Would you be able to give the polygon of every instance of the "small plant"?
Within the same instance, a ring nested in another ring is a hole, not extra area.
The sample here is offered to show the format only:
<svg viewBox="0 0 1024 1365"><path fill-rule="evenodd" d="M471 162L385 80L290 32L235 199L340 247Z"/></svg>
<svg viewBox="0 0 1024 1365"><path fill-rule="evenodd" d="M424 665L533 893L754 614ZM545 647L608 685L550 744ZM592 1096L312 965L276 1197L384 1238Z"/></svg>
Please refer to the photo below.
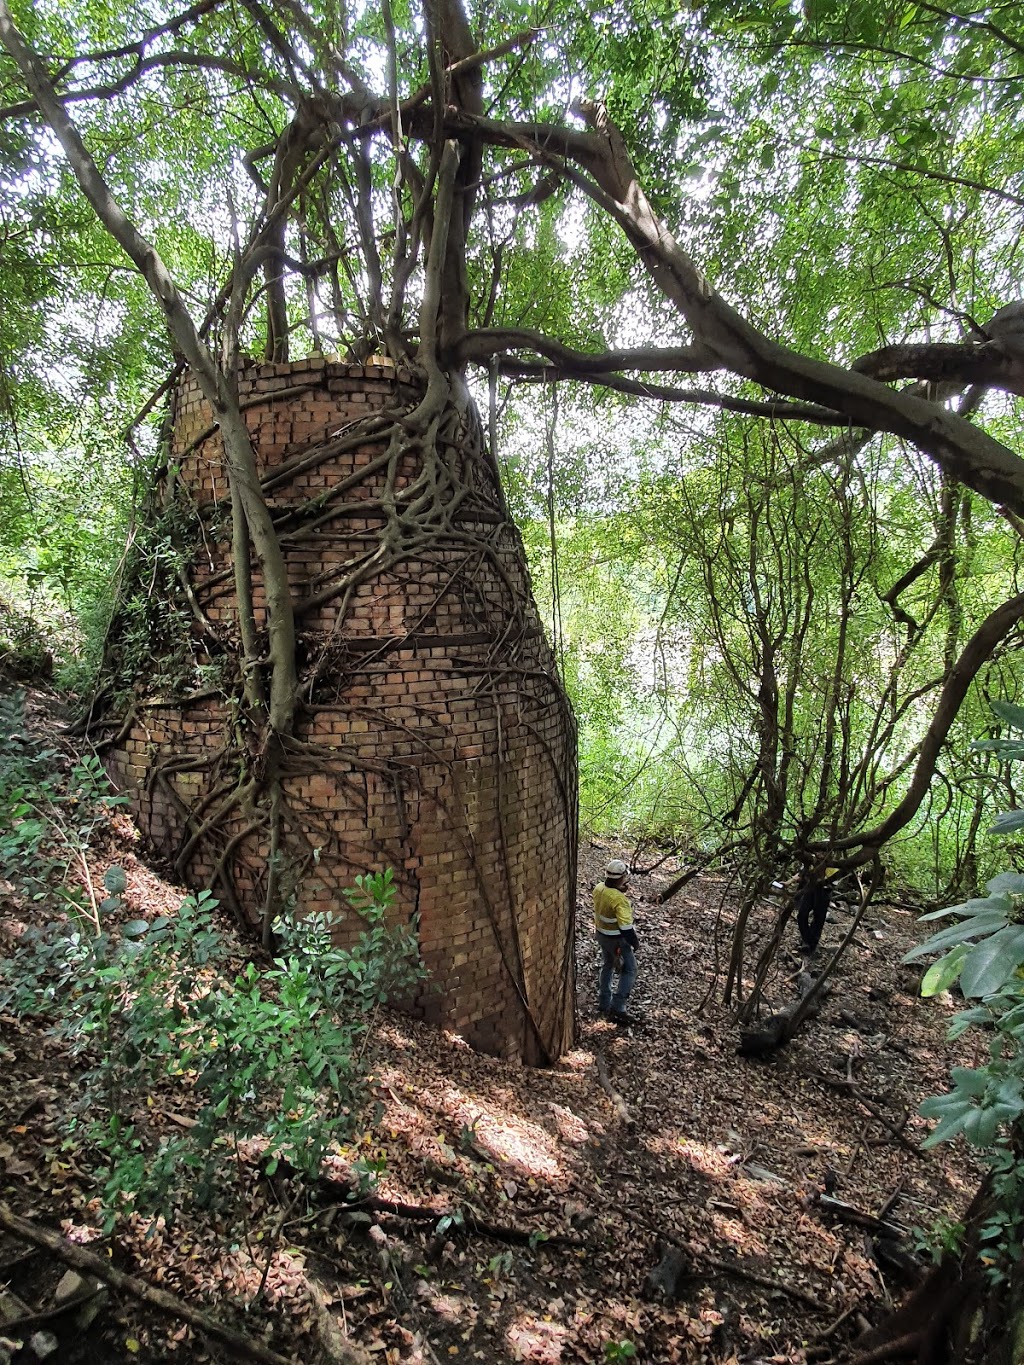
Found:
<svg viewBox="0 0 1024 1365"><path fill-rule="evenodd" d="M215 922L217 903L208 892L187 898L174 917L137 921L93 936L66 922L28 936L25 946L5 968L4 1003L17 1012L54 1017L53 1032L93 1065L83 1079L70 1130L96 1153L109 1225L122 1212L137 1210L171 1216L185 1199L208 1205L223 1201L242 1143L258 1138L269 1174L283 1164L306 1179L315 1179L328 1149L357 1132L369 1094L364 1053L373 1015L392 990L405 990L423 976L411 927L391 931L382 924L394 892L391 875L363 878L352 895L369 927L350 950L332 946L329 923L317 916L281 929L284 945L270 968L262 973L252 963L232 975L228 947ZM198 1105L194 1127L170 1138L150 1122L147 1101L169 1086L183 1086Z"/></svg>
<svg viewBox="0 0 1024 1365"><path fill-rule="evenodd" d="M511 1271L514 1263L514 1257L511 1250L506 1250L491 1257L488 1262L488 1271L493 1280L498 1280Z"/></svg>
<svg viewBox="0 0 1024 1365"><path fill-rule="evenodd" d="M95 1170L109 1229L121 1214L134 1211L172 1217L188 1201L246 1218L246 1199L239 1176L247 1142L270 1174L281 1168L296 1178L294 1200L318 1176L326 1153L362 1130L371 1093L366 1052L375 1013L395 993L405 993L424 977L414 925L387 926L396 891L391 870L357 878L345 899L364 927L355 942L343 948L333 943L336 917L290 915L274 925L277 950L268 969L233 964L231 947L219 928L217 902L208 891L187 897L175 915L123 921L124 870L114 866L94 882L88 858L90 842L120 798L110 797L101 763L91 756L76 765L65 781L55 773L57 754L33 744L23 732L23 698L0 698L0 871L22 895L55 912L51 922L27 927L13 956L0 963L0 1008L42 1019L84 1065L64 1142ZM160 1108L182 1094L194 1120L184 1132L167 1133ZM269 1261L291 1206L286 1200L272 1227L260 1231ZM383 1166L383 1157L361 1172L368 1183Z"/></svg>
<svg viewBox="0 0 1024 1365"><path fill-rule="evenodd" d="M614 1362L628 1360L634 1358L637 1354L637 1348L631 1341L625 1340L604 1342L603 1351L605 1361Z"/></svg>
<svg viewBox="0 0 1024 1365"><path fill-rule="evenodd" d="M25 899L64 909L98 936L102 909L114 908L110 900L124 890L124 873L114 868L107 873L115 882L105 886L106 898L94 882L87 854L98 829L108 822L111 811L126 803L126 797L112 794L100 760L90 754L75 764L66 780L61 781L55 770L59 754L35 743L24 731L24 693L15 693L0 699L0 872Z"/></svg>
<svg viewBox="0 0 1024 1365"><path fill-rule="evenodd" d="M942 954L923 976L922 995L934 995L958 982L971 1007L956 1016L947 1034L952 1041L978 1025L988 1030L988 1060L981 1066L951 1068L949 1091L923 1101L919 1113L938 1122L922 1145L928 1147L960 1136L983 1152L990 1169L991 1200L978 1233L979 1253L992 1281L1006 1280L1009 1269L1024 1257L1024 1217L1020 1211L1024 1194L1024 1166L1019 1155L1021 1125L1024 1120L1024 874L1006 870L987 883L987 894L921 917L926 923L950 917L953 921L905 956L907 963L935 953ZM975 742L974 747L1014 763L1024 758L1024 739L1002 738ZM992 705L999 719L1012 730L1024 733L1024 708L1001 701ZM998 815L990 832L1005 834L1024 829L1024 809Z"/></svg>
<svg viewBox="0 0 1024 1365"><path fill-rule="evenodd" d="M917 1229L914 1236L914 1249L937 1264L947 1254L957 1254L962 1247L966 1233L966 1224L940 1215L926 1228Z"/></svg>

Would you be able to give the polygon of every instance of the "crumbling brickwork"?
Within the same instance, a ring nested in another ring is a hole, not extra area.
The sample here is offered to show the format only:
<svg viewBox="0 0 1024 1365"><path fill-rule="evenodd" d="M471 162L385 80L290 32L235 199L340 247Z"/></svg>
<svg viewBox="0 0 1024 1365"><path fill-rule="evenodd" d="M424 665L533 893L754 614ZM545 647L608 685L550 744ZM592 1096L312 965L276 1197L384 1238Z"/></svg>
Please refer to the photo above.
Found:
<svg viewBox="0 0 1024 1365"><path fill-rule="evenodd" d="M395 409L415 405L419 395L409 375L385 363L356 366L316 357L296 364L249 365L239 373L239 394L286 559L298 615L303 699L284 793L309 855L294 866L298 910L347 910L341 892L357 873L393 867L399 888L397 916L417 914L422 955L433 978L408 1009L460 1033L474 1048L535 1063L554 1058L571 1043L574 1013L571 927L575 886L575 740L573 724L533 602L520 539L509 522L495 468L483 445L471 402L461 443L447 447L439 469L441 520L387 544L388 512L423 475L413 455L394 456ZM215 841L195 837L224 795L222 759L239 724L237 701L203 685L217 661L207 648L189 696L149 696L141 678L135 721L110 758L112 775L130 792L147 840L195 885L215 882L256 923L265 894L269 850L265 831L240 808L218 829ZM176 392L169 478L204 526L191 570L195 619L229 645L237 639L228 487L211 412L190 377ZM252 586L257 627L266 623L258 573ZM338 935L354 937L363 926L350 910Z"/></svg>

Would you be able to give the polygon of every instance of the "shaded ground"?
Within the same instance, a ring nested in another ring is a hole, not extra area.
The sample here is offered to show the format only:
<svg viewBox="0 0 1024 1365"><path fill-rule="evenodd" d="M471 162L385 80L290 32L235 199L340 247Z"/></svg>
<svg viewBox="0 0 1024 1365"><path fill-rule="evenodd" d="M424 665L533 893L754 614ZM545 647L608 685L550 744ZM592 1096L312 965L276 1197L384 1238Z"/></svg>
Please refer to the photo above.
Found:
<svg viewBox="0 0 1024 1365"><path fill-rule="evenodd" d="M473 1054L460 1040L390 1014L375 1032L375 1071L383 1108L379 1118L334 1165L343 1180L360 1154L379 1165L378 1209L352 1216L327 1191L297 1211L270 1263L264 1304L249 1311L266 1263L257 1234L193 1214L169 1228L136 1220L102 1240L85 1149L65 1144L65 1116L79 1081L61 1045L30 1021L0 1014L0 1198L17 1211L112 1256L113 1263L188 1299L294 1360L360 1362L514 1361L793 1362L849 1359L851 1338L903 1291L889 1259L883 1271L869 1230L834 1219L817 1201L823 1191L867 1214L885 1210L898 1224L928 1228L963 1211L977 1179L962 1149L915 1150L927 1127L914 1113L922 1097L940 1088L952 1057L942 1038L955 1003L915 999L916 973L897 964L916 936L913 915L885 905L869 913L821 1017L771 1062L752 1062L736 1056L737 1031L716 999L715 970L729 931L729 886L710 877L691 884L663 909L652 904L671 867L632 883L642 947L634 1004L647 1018L643 1028L621 1030L596 1017L596 955L590 932L589 887L616 848L583 848L579 928L579 1044L556 1068L539 1072ZM59 1316L46 1324L60 1344L53 1361L228 1360L228 1351L124 1295L113 1295L85 1331ZM97 874L115 860L129 871L125 916L150 918L174 908L181 896L135 858L126 821L118 817L97 853ZM0 1235L0 1281L30 1307L45 1306L65 1267ZM266 1225L282 1190L243 1161L252 1230ZM0 883L0 950L9 953L32 908ZM185 1086L151 1105L145 1121L171 1130L187 1121L192 1098ZM682 1270L676 1302L662 1302L648 1276L672 1247ZM793 956L772 985L775 1006L792 995ZM836 941L846 922L840 909L826 930L825 946Z"/></svg>

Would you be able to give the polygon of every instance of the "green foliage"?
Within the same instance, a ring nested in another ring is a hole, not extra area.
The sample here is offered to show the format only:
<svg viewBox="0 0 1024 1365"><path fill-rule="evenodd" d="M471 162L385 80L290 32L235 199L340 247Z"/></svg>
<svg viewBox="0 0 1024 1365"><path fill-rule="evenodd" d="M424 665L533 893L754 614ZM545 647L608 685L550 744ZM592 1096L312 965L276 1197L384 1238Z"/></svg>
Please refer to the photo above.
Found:
<svg viewBox="0 0 1024 1365"><path fill-rule="evenodd" d="M121 798L111 796L98 758L82 759L63 777L54 770L58 754L33 743L25 733L23 696L0 696L0 873L34 909L14 955L0 965L0 1008L42 1019L84 1066L66 1140L95 1164L109 1218L132 1208L171 1216L184 1200L232 1202L231 1168L245 1139L259 1138L269 1172L284 1161L307 1181L315 1179L328 1149L358 1132L369 1104L366 1047L375 1012L393 995L405 993L423 978L414 925L388 926L395 893L391 870L359 877L344 897L363 928L348 948L332 942L341 917L312 916L275 925L279 949L269 968L235 967L209 891L187 898L174 916L124 920L122 898L128 882L123 868L111 866L96 886L89 873L89 844ZM181 1136L167 1137L151 1120L150 1107L183 1091L196 1123Z"/></svg>
<svg viewBox="0 0 1024 1365"><path fill-rule="evenodd" d="M921 1115L938 1120L923 1145L929 1147L960 1136L984 1152L991 1172L992 1206L980 1233L981 1256L992 1276L999 1281L1024 1254L1022 1198L1024 1191L1024 1163L1021 1146L1024 1115L1024 874L1004 871L987 884L988 894L923 916L924 923L954 916L954 920L905 956L907 962L938 952L942 955L925 976L922 993L933 994L958 982L965 996L982 1002L957 1015L948 1033L954 1040L971 1028L984 1028L989 1034L987 1062L979 1067L952 1067L948 1093L926 1099L920 1106ZM1022 757L1020 740L1008 737L978 742L978 746L1012 764ZM992 707L1005 726L1024 731L1024 708L1003 702ZM1005 832L1008 824L1001 820L992 829Z"/></svg>
<svg viewBox="0 0 1024 1365"><path fill-rule="evenodd" d="M941 1215L935 1219L929 1227L917 1230L914 1240L915 1250L937 1263L946 1255L957 1254L962 1247L967 1228L963 1223Z"/></svg>
<svg viewBox="0 0 1024 1365"><path fill-rule="evenodd" d="M366 1044L374 1013L393 993L407 990L422 977L413 928L388 929L384 923L395 892L389 872L359 879L347 899L367 926L349 950L332 946L332 920L322 915L279 927L281 947L270 968L262 972L252 963L233 971L229 946L217 925L217 903L208 892L188 897L174 916L134 920L89 936L63 923L25 934L21 950L4 970L3 1005L18 1012L52 1018L52 1032L87 1063L68 1139L95 1152L108 1219L134 1209L171 1216L185 1200L211 1206L234 1189L230 1170L244 1141L259 1138L268 1174L284 1162L306 1180L315 1180L328 1150L359 1132L370 1094L367 1079ZM195 1124L182 1136L163 1136L147 1119L147 1106L182 1089L195 1109ZM115 875L107 889L123 883Z"/></svg>
<svg viewBox="0 0 1024 1365"><path fill-rule="evenodd" d="M633 1359L637 1354L637 1347L630 1340L625 1339L605 1342L603 1346L603 1356L606 1361L615 1362Z"/></svg>
<svg viewBox="0 0 1024 1365"><path fill-rule="evenodd" d="M69 913L77 924L99 934L101 912L115 908L110 899L117 893L106 883L107 896L94 884L86 854L98 830L108 822L112 811L126 802L124 797L112 794L100 760L93 754L77 761L64 777L55 768L61 755L34 742L26 732L23 693L0 694L0 874L22 896L36 904L56 904ZM123 872L111 868L105 876L123 891Z"/></svg>

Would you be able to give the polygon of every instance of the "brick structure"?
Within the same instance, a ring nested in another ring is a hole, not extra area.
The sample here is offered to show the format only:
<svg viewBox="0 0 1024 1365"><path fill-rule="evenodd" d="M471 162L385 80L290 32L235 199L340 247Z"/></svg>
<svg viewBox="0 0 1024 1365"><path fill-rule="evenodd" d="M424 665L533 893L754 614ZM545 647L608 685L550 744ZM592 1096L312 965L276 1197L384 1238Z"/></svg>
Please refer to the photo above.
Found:
<svg viewBox="0 0 1024 1365"><path fill-rule="evenodd" d="M295 891L300 911L347 911L341 892L356 873L393 867L399 888L397 916L417 914L422 956L433 977L409 1010L454 1030L479 1050L538 1063L555 1058L571 1043L574 1018L572 932L575 879L575 733L533 602L520 539L508 518L496 471L484 447L473 403L462 393L426 468L421 446L405 438L394 414L412 410L422 395L409 374L381 361L363 367L312 357L294 364L246 365L239 373L239 395L288 567L297 614L303 699L283 786L288 827L307 851ZM191 602L178 607L194 619L191 689L154 697L139 677L135 720L110 757L111 775L130 793L145 837L195 886L211 884L257 924L265 894L269 849L265 823L243 803L208 837L197 837L237 778L238 703L230 687L203 689L223 658L238 659L238 633L231 556L231 508L218 434L193 379L186 377L175 395L168 497L190 506L201 528L190 572ZM257 628L265 626L264 592L255 572L253 596ZM350 910L338 936L355 937L364 926Z"/></svg>

